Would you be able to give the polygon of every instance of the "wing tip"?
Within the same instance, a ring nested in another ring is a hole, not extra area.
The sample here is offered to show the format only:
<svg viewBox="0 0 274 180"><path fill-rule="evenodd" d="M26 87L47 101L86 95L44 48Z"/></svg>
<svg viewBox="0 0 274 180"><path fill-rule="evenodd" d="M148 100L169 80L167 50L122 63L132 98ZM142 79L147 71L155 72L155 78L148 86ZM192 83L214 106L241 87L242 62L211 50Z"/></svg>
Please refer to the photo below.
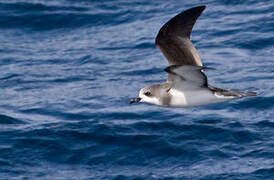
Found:
<svg viewBox="0 0 274 180"><path fill-rule="evenodd" d="M202 6L197 6L197 8L201 9L203 11L206 7L206 5L200 5Z"/></svg>
<svg viewBox="0 0 274 180"><path fill-rule="evenodd" d="M161 38L165 37L168 31L171 27L170 26L174 26L174 25L178 24L178 22L182 21L182 17L186 18L190 18L190 16L193 21L193 17L195 18L192 26L189 31L189 33L186 33L185 37L186 35L189 39L192 31L193 26L195 23L197 19L202 13L206 7L206 5L200 5L202 6L198 6L187 9L182 11L178 14L172 18L162 26L157 35L155 39L155 45L160 44ZM186 23L186 20L182 22ZM172 31L174 31L173 29ZM169 24L169 27L168 25Z"/></svg>
<svg viewBox="0 0 274 180"><path fill-rule="evenodd" d="M195 9L200 9L198 10L203 11L206 7L206 5L199 5L201 6L196 6L192 8L191 8L188 10Z"/></svg>
<svg viewBox="0 0 274 180"><path fill-rule="evenodd" d="M201 6L196 6L183 11L180 13L189 13L187 12L192 13L199 13L198 18L202 12L206 9L206 5L199 5Z"/></svg>

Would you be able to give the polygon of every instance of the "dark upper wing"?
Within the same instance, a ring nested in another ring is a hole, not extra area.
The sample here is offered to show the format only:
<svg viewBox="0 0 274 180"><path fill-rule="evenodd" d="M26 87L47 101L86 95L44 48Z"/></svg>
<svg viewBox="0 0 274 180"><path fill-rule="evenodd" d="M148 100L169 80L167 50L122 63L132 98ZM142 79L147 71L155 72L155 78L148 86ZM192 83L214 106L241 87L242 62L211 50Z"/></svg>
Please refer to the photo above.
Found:
<svg viewBox="0 0 274 180"><path fill-rule="evenodd" d="M156 38L155 42L156 46L160 49L168 61L169 65L187 65L202 66L201 59L197 51L193 45L190 40L190 35L193 27L197 19L204 10L206 6L199 6L187 10L182 12L174 17L165 24L160 30Z"/></svg>

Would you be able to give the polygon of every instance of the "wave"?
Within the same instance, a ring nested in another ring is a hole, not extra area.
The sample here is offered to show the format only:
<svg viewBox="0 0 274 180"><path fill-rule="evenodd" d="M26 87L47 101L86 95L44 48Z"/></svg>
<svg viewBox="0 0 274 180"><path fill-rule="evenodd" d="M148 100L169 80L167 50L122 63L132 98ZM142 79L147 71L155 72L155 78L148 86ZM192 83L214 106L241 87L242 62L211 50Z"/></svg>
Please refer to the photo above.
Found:
<svg viewBox="0 0 274 180"><path fill-rule="evenodd" d="M8 116L0 114L0 124L25 124L25 122L21 120Z"/></svg>
<svg viewBox="0 0 274 180"><path fill-rule="evenodd" d="M104 25L104 26L117 24L124 23L128 21L128 11L111 12L95 13L89 9L85 7L65 6L48 6L43 4L31 3L0 3L0 13L1 17L0 21L0 25L2 29L18 29L27 28L37 31L41 31L65 28L65 29L78 28L96 26ZM112 18L115 17L115 19Z"/></svg>

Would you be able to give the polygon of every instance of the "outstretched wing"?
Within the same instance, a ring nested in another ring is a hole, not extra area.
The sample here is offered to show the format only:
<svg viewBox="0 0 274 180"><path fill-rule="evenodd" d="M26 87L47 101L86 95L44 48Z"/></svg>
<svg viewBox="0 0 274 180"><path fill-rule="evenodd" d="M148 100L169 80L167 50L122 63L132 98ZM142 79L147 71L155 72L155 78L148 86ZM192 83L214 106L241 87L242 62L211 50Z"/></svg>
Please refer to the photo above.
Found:
<svg viewBox="0 0 274 180"><path fill-rule="evenodd" d="M208 84L207 77L203 72L202 70L205 69L211 69L204 67L200 66L182 65L184 66L178 65L171 65L164 70L169 73L169 83L170 81L172 87L176 89L184 91L185 90L192 90L198 88L204 87L208 87Z"/></svg>
<svg viewBox="0 0 274 180"><path fill-rule="evenodd" d="M182 12L174 17L165 24L159 31L155 41L156 47L160 49L168 61L169 65L187 65L202 66L201 59L197 51L194 46L190 40L190 35L193 27L197 19L204 10L206 6L199 6L187 10Z"/></svg>

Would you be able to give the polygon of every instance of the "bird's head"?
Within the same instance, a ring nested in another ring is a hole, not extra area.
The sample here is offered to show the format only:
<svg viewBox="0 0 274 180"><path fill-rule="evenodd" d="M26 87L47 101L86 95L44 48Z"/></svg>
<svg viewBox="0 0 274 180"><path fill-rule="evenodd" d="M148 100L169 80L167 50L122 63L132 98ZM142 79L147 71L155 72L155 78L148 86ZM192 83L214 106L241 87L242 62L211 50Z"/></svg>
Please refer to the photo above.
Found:
<svg viewBox="0 0 274 180"><path fill-rule="evenodd" d="M161 91L163 90L159 84L155 84L157 85L153 85L142 88L139 92L139 96L136 98L131 99L130 104L137 102L144 102L158 105L162 105L161 100L160 102Z"/></svg>

